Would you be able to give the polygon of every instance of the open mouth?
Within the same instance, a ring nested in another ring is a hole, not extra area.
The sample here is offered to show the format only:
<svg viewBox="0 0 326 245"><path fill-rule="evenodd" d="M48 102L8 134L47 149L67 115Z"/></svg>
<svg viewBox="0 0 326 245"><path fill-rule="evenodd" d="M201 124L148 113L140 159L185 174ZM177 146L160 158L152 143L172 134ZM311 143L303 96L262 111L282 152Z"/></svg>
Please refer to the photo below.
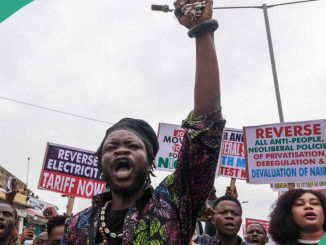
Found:
<svg viewBox="0 0 326 245"><path fill-rule="evenodd" d="M306 212L304 215L305 218L308 219L312 220L317 218L317 215L313 212Z"/></svg>
<svg viewBox="0 0 326 245"><path fill-rule="evenodd" d="M225 223L224 227L225 225L225 229L226 228L230 230L233 230L235 227L236 226L232 223Z"/></svg>
<svg viewBox="0 0 326 245"><path fill-rule="evenodd" d="M3 223L0 223L0 233L2 233L5 227Z"/></svg>
<svg viewBox="0 0 326 245"><path fill-rule="evenodd" d="M131 172L132 168L131 169L131 164L128 159L129 158L118 158L114 163L114 171L117 177L120 178L124 178L129 176Z"/></svg>
<svg viewBox="0 0 326 245"><path fill-rule="evenodd" d="M252 237L251 239L251 243L253 244L257 243L255 244L259 243L259 239L256 237Z"/></svg>

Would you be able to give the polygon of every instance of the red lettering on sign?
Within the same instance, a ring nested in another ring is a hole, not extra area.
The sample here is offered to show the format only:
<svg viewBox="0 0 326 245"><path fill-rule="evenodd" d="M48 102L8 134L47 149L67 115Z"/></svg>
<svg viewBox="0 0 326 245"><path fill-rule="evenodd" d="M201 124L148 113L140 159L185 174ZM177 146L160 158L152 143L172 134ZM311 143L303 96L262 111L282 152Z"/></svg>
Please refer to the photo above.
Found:
<svg viewBox="0 0 326 245"><path fill-rule="evenodd" d="M176 137L184 137L185 131L186 130L179 130L175 129L173 133L173 136Z"/></svg>
<svg viewBox="0 0 326 245"><path fill-rule="evenodd" d="M285 137L305 136L314 135L321 135L321 128L320 124L307 124L303 126L299 125L293 125L277 127L257 128L256 131L256 139L272 138L276 137L278 138L282 136Z"/></svg>

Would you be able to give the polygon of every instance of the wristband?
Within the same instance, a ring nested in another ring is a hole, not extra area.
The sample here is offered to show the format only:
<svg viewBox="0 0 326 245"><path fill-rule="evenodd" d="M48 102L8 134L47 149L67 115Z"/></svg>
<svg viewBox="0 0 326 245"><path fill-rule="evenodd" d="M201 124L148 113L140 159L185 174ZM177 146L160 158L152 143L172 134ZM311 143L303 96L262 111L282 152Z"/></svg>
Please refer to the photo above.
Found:
<svg viewBox="0 0 326 245"><path fill-rule="evenodd" d="M200 36L202 34L208 32L213 32L217 29L219 25L217 21L215 19L211 19L203 22L191 28L188 32L188 36L192 38L194 37L196 38Z"/></svg>

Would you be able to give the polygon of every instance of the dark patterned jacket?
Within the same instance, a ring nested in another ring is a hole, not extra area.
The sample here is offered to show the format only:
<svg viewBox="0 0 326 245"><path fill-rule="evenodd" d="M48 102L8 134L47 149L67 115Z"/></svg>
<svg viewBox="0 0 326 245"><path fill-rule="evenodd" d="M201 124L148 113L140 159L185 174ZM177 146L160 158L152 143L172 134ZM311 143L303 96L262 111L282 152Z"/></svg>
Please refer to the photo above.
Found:
<svg viewBox="0 0 326 245"><path fill-rule="evenodd" d="M183 121L183 127L187 132L184 137L182 146L179 153L177 166L175 172L164 179L161 183L155 190L149 185L143 195L128 209L123 226L123 244L128 245L132 244L137 245L172 245L177 244L188 245L190 241L196 225L196 219L205 202L213 186L217 161L219 152L223 129L225 125L225 121L222 117L220 112L215 112L194 119L191 112L187 119ZM77 245L88 244L95 244L95 238L98 225L100 211L105 202L111 198L111 194L107 192L94 197L92 206L82 211L71 218L67 223L65 228L64 243L68 245L73 244Z"/></svg>
<svg viewBox="0 0 326 245"><path fill-rule="evenodd" d="M196 244L205 245L225 245L222 243L223 242L219 240L214 236L210 236L206 234L199 236L194 240L195 245ZM238 236L237 239L239 245L250 245L250 244L242 240L241 237ZM226 245L228 244L224 244Z"/></svg>

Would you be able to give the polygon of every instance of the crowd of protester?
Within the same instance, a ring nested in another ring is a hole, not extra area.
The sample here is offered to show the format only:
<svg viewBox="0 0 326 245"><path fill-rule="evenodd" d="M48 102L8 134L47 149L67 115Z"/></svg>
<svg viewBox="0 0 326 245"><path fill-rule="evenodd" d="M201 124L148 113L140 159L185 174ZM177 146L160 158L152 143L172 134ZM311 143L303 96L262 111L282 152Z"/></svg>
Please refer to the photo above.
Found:
<svg viewBox="0 0 326 245"><path fill-rule="evenodd" d="M212 18L212 0L202 2L178 0L175 3L175 15L180 24L189 29L189 36L195 38L196 48L196 70L194 92L194 109L184 121L182 125L186 132L178 157L176 171L163 180L155 190L151 184L151 176L153 175L154 159L159 147L157 137L154 130L147 122L138 119L124 118L107 130L96 153L99 159L98 166L108 187L109 191L93 197L92 206L69 218L51 212L44 215L49 219L46 230L36 237L32 230L27 228L19 236L16 228L17 214L12 205L12 196L8 191L8 203L0 203L0 245L23 244L28 240L33 240L33 244L76 244L145 245L149 244L186 245L192 244L213 245L240 245L251 244L264 245L269 241L268 232L277 245L312 245L321 244L326 230L325 220L326 208L325 196L313 191L299 190L290 190L280 197L270 215L271 222L269 232L259 223L248 225L244 239L238 235L242 224L242 207L234 187L229 187L225 195L217 197L213 188L217 161L219 155L222 135L225 124L221 111L220 86L218 67L213 33L219 25ZM206 221L205 233L201 234L194 234L198 220Z"/></svg>
<svg viewBox="0 0 326 245"><path fill-rule="evenodd" d="M0 203L0 245L53 245L60 244L63 238L64 232L64 228L67 217L67 215L59 215L54 207L48 207L44 209L43 213L44 217L48 220L46 224L46 229L36 236L35 232L35 228L30 227L28 223L26 225L23 230L21 234L18 234L18 217L17 212L14 206L14 201L15 197L18 192L17 184L15 179L13 178L9 185L6 189L5 197L5 201Z"/></svg>
<svg viewBox="0 0 326 245"><path fill-rule="evenodd" d="M242 224L242 207L240 202L237 198L238 195L236 191L231 192L229 186L224 196L216 197L216 190L213 188L202 213L197 219L203 221L210 225L210 229L205 229L199 234L194 235L190 244L217 245L244 245L248 244L261 245L267 244L271 238L273 243L280 245L321 245L326 244L321 241L325 233L326 229L325 215L326 213L326 197L318 192L311 190L296 189L288 191L279 197L275 203L272 211L270 215L270 227L268 232L261 223L252 223L246 227L243 240L239 235L240 228ZM54 208L48 208L44 210L44 214L48 221L46 225L46 229L36 237L33 229L27 227L23 230L22 234L18 235L16 226L17 217L17 213L10 198L7 203L0 203L0 245L23 245L27 244L38 245L50 245L63 244L64 230L67 218L67 215L59 215Z"/></svg>

